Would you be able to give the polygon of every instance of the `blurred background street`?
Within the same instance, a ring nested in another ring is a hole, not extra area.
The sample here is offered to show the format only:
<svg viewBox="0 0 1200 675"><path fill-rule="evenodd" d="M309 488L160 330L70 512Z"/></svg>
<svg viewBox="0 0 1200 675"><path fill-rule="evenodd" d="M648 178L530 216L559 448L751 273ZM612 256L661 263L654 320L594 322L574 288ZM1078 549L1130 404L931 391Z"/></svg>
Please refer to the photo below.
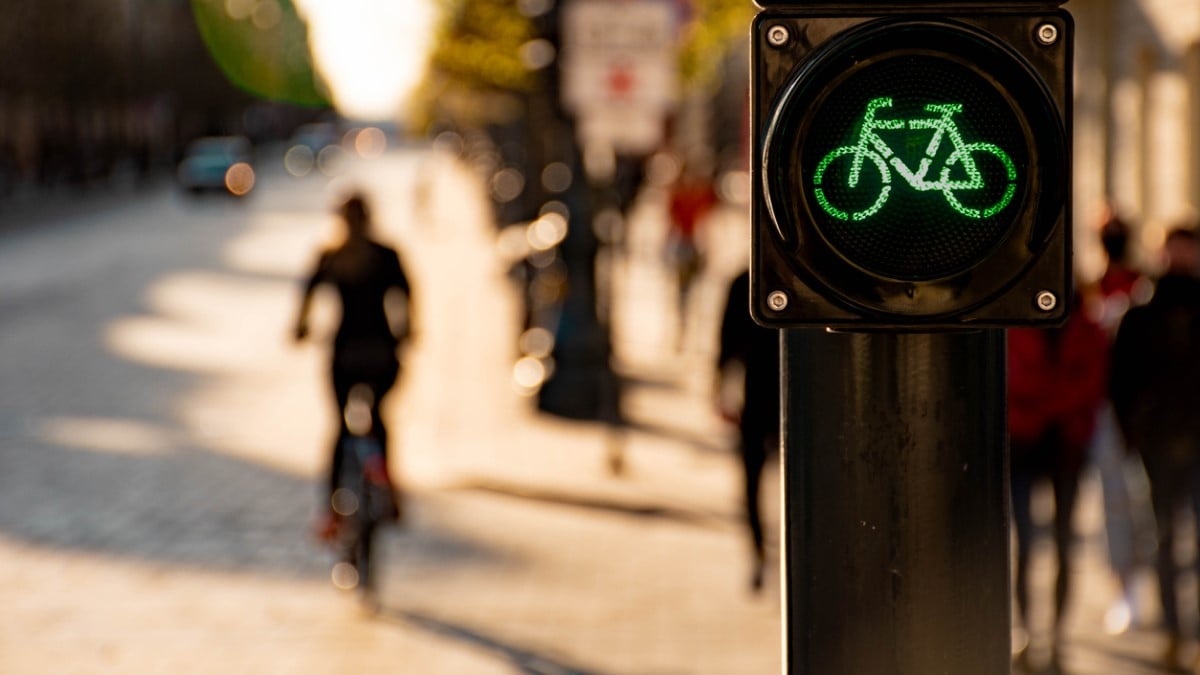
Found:
<svg viewBox="0 0 1200 675"><path fill-rule="evenodd" d="M382 612L373 618L329 582L330 555L307 533L332 424L320 344L293 345L286 331L298 298L301 273L330 226L327 204L340 183L265 169L252 199L193 199L165 183L135 194L65 199L50 215L20 212L0 236L1 350L0 461L0 673L178 672L338 673L361 668L408 673L770 673L780 671L778 570L772 565L763 594L750 593L747 546L741 533L734 433L716 416L711 376L723 282L737 269L744 221L733 211L714 218L710 236L723 242L695 296L692 338L676 349L673 287L656 256L666 229L660 193L647 189L634 210L614 301L616 363L630 378L626 401L630 425L616 436L602 424L542 417L512 383L518 295L507 283L479 182L456 157L420 145L347 165L344 176L376 197L381 235L399 243L413 279L421 319L390 414L397 439L393 470L407 487L410 511L405 527L384 533ZM1089 477L1079 515L1078 582L1065 650L1070 673L1150 673L1164 640L1153 631L1152 578L1144 587L1147 625L1115 638L1104 635L1103 612L1115 594L1103 556L1103 532L1095 481ZM429 181L432 218L415 213L409 196L419 180ZM1053 568L1048 544L1038 550L1037 583L1046 588ZM778 520L773 471L766 490L771 549ZM624 455L624 473L612 475L608 460L615 442Z"/></svg>
<svg viewBox="0 0 1200 675"><path fill-rule="evenodd" d="M717 367L731 283L748 266L751 143L747 31L757 8L744 0L9 0L0 32L0 396L0 675L83 673L352 673L590 675L756 675L782 672L779 464L767 461L761 497L766 549L756 553L746 527L746 454L737 425L750 358ZM1196 231L1200 188L1200 4L1186 0L1070 0L1076 30L1073 164L1074 262L1080 289L1092 295L1115 268L1128 287L1101 301L1106 337L1088 373L1108 372L1108 337L1128 307L1143 302L1167 267L1168 231ZM1034 485L1031 637L1014 617L1015 673L1170 674L1164 655L1199 664L1194 518L1178 523L1182 640L1174 653L1162 625L1154 563L1156 531L1140 459L1115 443L1106 463L1089 447L1069 541L1072 587L1062 627L1061 670L1050 670L1054 584L1053 497L1046 480ZM329 376L341 296L327 285L318 287L306 341L295 340L303 288L321 253L346 246L338 210L355 191L366 197L378 241L397 248L411 283L412 338L401 343L401 374L382 411L390 430L390 474L406 495L403 524L380 533L378 611L333 584L334 553L316 537L338 418ZM1118 256L1104 248L1114 231L1124 248ZM1109 561L1124 556L1125 585Z"/></svg>
<svg viewBox="0 0 1200 675"><path fill-rule="evenodd" d="M683 360L711 357L699 352L655 363L662 304L671 297L650 269L633 276L622 320L651 328L628 342L629 366L640 365L630 412L645 428L624 434L627 475L612 479L606 461L609 435L598 425L540 420L511 384L517 305L503 278L478 185L454 158L412 149L362 167L387 236L400 242L412 274L422 318L391 414L400 452L392 467L409 489L411 514L404 530L385 534L383 616L367 620L351 594L336 592L329 580L330 557L307 533L332 422L323 390L323 346L293 346L286 332L299 294L299 275L329 227L326 184L268 170L251 201L193 201L166 184L125 199L79 199L51 219L28 215L4 232L0 255L3 295L0 487L0 569L5 580L0 624L0 672L344 672L356 667L404 672L772 672L778 670L778 600L748 594L728 431L713 413L703 367L684 377ZM438 218L418 220L405 199L419 171L433 175Z"/></svg>

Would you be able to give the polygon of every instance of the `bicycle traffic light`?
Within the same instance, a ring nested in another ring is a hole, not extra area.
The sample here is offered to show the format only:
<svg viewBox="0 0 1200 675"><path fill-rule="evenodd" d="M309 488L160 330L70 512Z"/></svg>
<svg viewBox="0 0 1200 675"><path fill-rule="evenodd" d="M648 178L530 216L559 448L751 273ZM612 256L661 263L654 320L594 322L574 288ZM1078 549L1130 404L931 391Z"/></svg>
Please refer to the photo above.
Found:
<svg viewBox="0 0 1200 675"><path fill-rule="evenodd" d="M1071 289L1069 140L1073 22L1053 1L1001 0L997 2L911 3L905 2L767 7L755 20L752 33L752 115L755 133L751 304L756 320L772 328L802 325L926 329L1056 323L1064 320Z"/></svg>

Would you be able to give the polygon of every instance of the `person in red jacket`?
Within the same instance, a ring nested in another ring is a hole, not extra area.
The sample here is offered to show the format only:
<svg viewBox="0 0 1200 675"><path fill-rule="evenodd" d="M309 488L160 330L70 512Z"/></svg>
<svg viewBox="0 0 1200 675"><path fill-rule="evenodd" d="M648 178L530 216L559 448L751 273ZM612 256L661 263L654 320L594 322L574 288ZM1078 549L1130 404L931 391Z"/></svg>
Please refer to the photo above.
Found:
<svg viewBox="0 0 1200 675"><path fill-rule="evenodd" d="M1054 537L1058 562L1058 571L1054 599L1055 617L1051 669L1058 667L1062 620L1069 590L1072 534L1071 524L1081 475L1096 422L1096 415L1105 398L1107 387L1108 338L1105 332L1085 308L1081 296L1075 296L1070 317L1062 327L1053 329L1013 329L1008 332L1008 417L1011 452L1011 484L1013 511L1017 532L1016 598L1023 625L1029 629L1029 607L1028 572L1034 529L1030 502L1035 482L1049 479L1055 496Z"/></svg>
<svg viewBox="0 0 1200 675"><path fill-rule="evenodd" d="M678 347L684 347L687 325L687 307L692 286L703 270L704 262L698 235L704 221L719 204L719 199L707 168L688 165L670 190L668 206L669 228L664 252L667 263L674 273L677 286L678 336Z"/></svg>

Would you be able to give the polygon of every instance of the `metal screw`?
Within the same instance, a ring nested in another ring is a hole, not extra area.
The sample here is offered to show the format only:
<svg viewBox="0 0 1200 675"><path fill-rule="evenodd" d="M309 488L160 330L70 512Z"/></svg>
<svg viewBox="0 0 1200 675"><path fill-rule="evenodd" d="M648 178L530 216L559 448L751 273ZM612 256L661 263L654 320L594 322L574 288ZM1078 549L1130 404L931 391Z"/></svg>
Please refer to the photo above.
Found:
<svg viewBox="0 0 1200 675"><path fill-rule="evenodd" d="M767 298L767 305L773 310L778 312L784 310L788 304L788 297L785 292L776 290L770 293Z"/></svg>
<svg viewBox="0 0 1200 675"><path fill-rule="evenodd" d="M1039 309L1047 312L1051 311L1057 306L1058 300L1056 295L1052 291L1043 290L1036 295L1036 304Z"/></svg>
<svg viewBox="0 0 1200 675"><path fill-rule="evenodd" d="M767 31L767 40L773 47L781 47L788 43L790 39L790 32L784 25L774 25Z"/></svg>
<svg viewBox="0 0 1200 675"><path fill-rule="evenodd" d="M1036 33L1038 41L1042 44L1048 46L1055 44L1059 36L1059 29L1055 25L1048 23L1038 26Z"/></svg>

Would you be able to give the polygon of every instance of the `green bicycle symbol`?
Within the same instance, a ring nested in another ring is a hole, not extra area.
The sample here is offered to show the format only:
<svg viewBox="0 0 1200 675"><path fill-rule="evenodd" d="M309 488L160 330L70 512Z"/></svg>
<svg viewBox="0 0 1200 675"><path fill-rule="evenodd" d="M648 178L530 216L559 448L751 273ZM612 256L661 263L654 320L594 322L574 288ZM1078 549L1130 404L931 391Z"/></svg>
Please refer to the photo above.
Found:
<svg viewBox="0 0 1200 675"><path fill-rule="evenodd" d="M962 215L974 219L990 218L1010 204L1016 191L1017 169L1009 155L996 145L984 142L966 143L952 116L963 111L962 103L926 104L924 110L937 116L905 120L897 119L879 119L876 112L893 106L893 98L881 97L868 102L856 144L837 147L826 155L817 166L813 179L816 200L829 215L844 221L863 221L878 213L884 206L892 190L891 168L916 191L941 191L950 207ZM844 157L851 159L846 186L852 190L859 185L864 166L874 166L880 174L880 193L869 206L860 210L841 209L831 201L823 186L825 175L832 163ZM977 192L985 188L985 181L976 161L975 154L991 154L1004 166L1007 183L1000 199L986 208L964 205L957 193ZM934 131L916 172L910 169L877 133L881 130L930 130ZM934 181L928 178L934 159L943 140L948 138L953 148ZM951 178L951 171L961 165L960 178Z"/></svg>

